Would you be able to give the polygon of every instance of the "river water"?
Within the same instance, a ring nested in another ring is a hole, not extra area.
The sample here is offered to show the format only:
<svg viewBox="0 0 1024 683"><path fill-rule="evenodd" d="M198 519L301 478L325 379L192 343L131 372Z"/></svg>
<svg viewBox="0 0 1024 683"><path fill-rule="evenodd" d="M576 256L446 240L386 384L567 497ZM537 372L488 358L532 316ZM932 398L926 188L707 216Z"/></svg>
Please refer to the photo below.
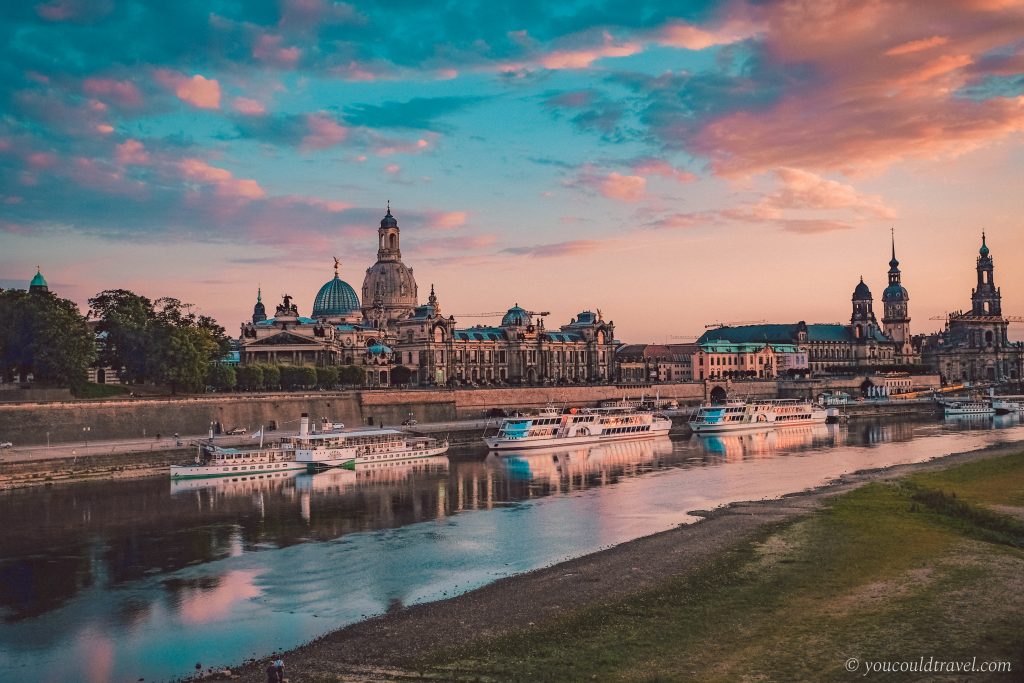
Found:
<svg viewBox="0 0 1024 683"><path fill-rule="evenodd" d="M0 493L0 670L13 681L154 681L186 676L201 667L227 665L298 645L335 628L405 605L449 597L493 581L696 520L686 513L741 500L768 498L812 488L855 470L912 462L1024 438L1024 427L1016 416L951 421L911 420L867 421L730 436L648 440L496 457L479 448L453 449L448 456L368 469L233 480L196 480L174 485L165 477L56 486Z"/></svg>

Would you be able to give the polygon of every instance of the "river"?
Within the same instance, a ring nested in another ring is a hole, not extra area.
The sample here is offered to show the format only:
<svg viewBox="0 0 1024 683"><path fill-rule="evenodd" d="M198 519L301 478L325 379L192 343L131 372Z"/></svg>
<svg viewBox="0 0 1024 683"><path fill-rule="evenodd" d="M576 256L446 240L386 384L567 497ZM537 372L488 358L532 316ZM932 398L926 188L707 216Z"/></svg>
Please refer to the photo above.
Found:
<svg viewBox="0 0 1024 683"><path fill-rule="evenodd" d="M195 480L173 485L166 477L81 483L0 493L0 669L14 681L155 681L187 676L197 667L223 666L301 644L331 630L401 606L453 596L505 576L532 570L695 520L687 511L711 508L734 501L767 498L818 486L850 471L927 460L935 456L1024 439L1024 429L1018 416L992 418L866 421L719 437L666 438L497 457L479 448L454 449L445 457L367 469L232 480Z"/></svg>

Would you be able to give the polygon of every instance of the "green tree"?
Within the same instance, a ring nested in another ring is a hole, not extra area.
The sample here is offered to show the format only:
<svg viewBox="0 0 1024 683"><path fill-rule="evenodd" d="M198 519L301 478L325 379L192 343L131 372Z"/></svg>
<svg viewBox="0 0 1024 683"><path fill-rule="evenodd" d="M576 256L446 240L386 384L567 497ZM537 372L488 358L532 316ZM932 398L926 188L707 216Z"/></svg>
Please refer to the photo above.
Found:
<svg viewBox="0 0 1024 683"><path fill-rule="evenodd" d="M283 390L292 390L298 386L299 379L298 372L300 367L288 365L279 365L280 377L280 385Z"/></svg>
<svg viewBox="0 0 1024 683"><path fill-rule="evenodd" d="M276 365L262 365L263 377L262 388L269 390L275 390L280 388L281 384L281 374L280 367Z"/></svg>
<svg viewBox="0 0 1024 683"><path fill-rule="evenodd" d="M342 367L339 373L339 379L340 383L345 384L362 385L365 381L365 373L363 369L357 366L351 365Z"/></svg>
<svg viewBox="0 0 1024 683"><path fill-rule="evenodd" d="M150 380L155 360L150 352L154 335L153 324L155 317L152 300L123 289L114 289L101 292L89 300L89 316L98 321L97 326L100 365L114 368L122 382L135 383Z"/></svg>
<svg viewBox="0 0 1024 683"><path fill-rule="evenodd" d="M331 367L320 367L316 368L316 382L320 387L329 389L335 387L339 382L339 372L337 367L329 366Z"/></svg>
<svg viewBox="0 0 1024 683"><path fill-rule="evenodd" d="M297 368L296 379L296 386L306 389L312 388L317 385L317 373L316 368L309 366L302 366Z"/></svg>
<svg viewBox="0 0 1024 683"><path fill-rule="evenodd" d="M214 362L209 367L207 377L207 384L218 391L231 391L239 384L238 375L234 366L219 362Z"/></svg>
<svg viewBox="0 0 1024 683"><path fill-rule="evenodd" d="M94 334L75 303L48 292L26 292L22 290L0 291L0 361L0 370L7 381L13 380L14 373L31 374L36 382L46 385L61 386L79 390L85 387L88 368L96 358Z"/></svg>
<svg viewBox="0 0 1024 683"><path fill-rule="evenodd" d="M239 367L237 373L237 382L238 386L246 390L253 391L259 390L263 387L264 377L263 366L256 364L252 365L244 365Z"/></svg>

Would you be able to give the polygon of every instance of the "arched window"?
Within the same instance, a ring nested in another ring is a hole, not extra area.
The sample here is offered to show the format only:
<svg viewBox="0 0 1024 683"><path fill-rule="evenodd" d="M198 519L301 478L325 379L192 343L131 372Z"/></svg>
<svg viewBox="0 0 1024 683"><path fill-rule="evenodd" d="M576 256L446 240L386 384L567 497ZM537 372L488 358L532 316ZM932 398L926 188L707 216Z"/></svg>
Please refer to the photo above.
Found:
<svg viewBox="0 0 1024 683"><path fill-rule="evenodd" d="M391 250L396 248L397 239L397 235L391 233L390 238L390 246Z"/></svg>
<svg viewBox="0 0 1024 683"><path fill-rule="evenodd" d="M434 339L435 343L440 343L444 342L444 330L438 326L434 331Z"/></svg>

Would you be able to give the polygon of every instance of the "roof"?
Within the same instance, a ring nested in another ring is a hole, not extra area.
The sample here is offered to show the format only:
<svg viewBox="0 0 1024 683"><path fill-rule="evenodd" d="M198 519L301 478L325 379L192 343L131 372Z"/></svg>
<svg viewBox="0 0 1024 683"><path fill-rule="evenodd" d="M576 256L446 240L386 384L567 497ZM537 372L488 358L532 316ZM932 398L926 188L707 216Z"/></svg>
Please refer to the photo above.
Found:
<svg viewBox="0 0 1024 683"><path fill-rule="evenodd" d="M500 341L506 339L505 330L498 327L487 327L482 326L461 330L457 329L453 331L453 340L458 341Z"/></svg>
<svg viewBox="0 0 1024 683"><path fill-rule="evenodd" d="M532 324L532 319L530 313L516 304L506 312L501 321L501 327L512 326L528 326Z"/></svg>
<svg viewBox="0 0 1024 683"><path fill-rule="evenodd" d="M336 272L334 278L323 285L314 299L312 317L323 317L347 314L360 308L360 303L355 291L347 282L341 280Z"/></svg>
<svg viewBox="0 0 1024 683"><path fill-rule="evenodd" d="M754 353L762 351L767 346L765 342L755 343L733 343L721 341L703 343L699 345L701 350L705 352L716 353ZM798 352L798 348L792 344L781 344L767 343L767 344L775 353L794 353Z"/></svg>
<svg viewBox="0 0 1024 683"><path fill-rule="evenodd" d="M318 321L312 318L300 316L294 319L301 324L305 324L314 325L318 323ZM265 320L255 323L256 326L265 327L273 326L276 319L277 318L271 317ZM289 324L293 319L289 318L288 320Z"/></svg>
<svg viewBox="0 0 1024 683"><path fill-rule="evenodd" d="M905 301L909 300L909 294L905 288L898 284L891 284L883 292L882 298L883 302L900 301Z"/></svg>
<svg viewBox="0 0 1024 683"><path fill-rule="evenodd" d="M575 342L584 340L582 334L574 332L545 332L546 337L550 340L556 342Z"/></svg>
<svg viewBox="0 0 1024 683"><path fill-rule="evenodd" d="M720 327L706 331L697 341L698 345L714 341L725 341L737 343L760 342L777 342L784 343L797 341L797 334L800 324L763 324L732 327ZM812 325L807 328L817 326Z"/></svg>
<svg viewBox="0 0 1024 683"><path fill-rule="evenodd" d="M868 300L872 299L872 295L868 287L864 282L862 277L860 281L856 286L852 296L853 300Z"/></svg>

